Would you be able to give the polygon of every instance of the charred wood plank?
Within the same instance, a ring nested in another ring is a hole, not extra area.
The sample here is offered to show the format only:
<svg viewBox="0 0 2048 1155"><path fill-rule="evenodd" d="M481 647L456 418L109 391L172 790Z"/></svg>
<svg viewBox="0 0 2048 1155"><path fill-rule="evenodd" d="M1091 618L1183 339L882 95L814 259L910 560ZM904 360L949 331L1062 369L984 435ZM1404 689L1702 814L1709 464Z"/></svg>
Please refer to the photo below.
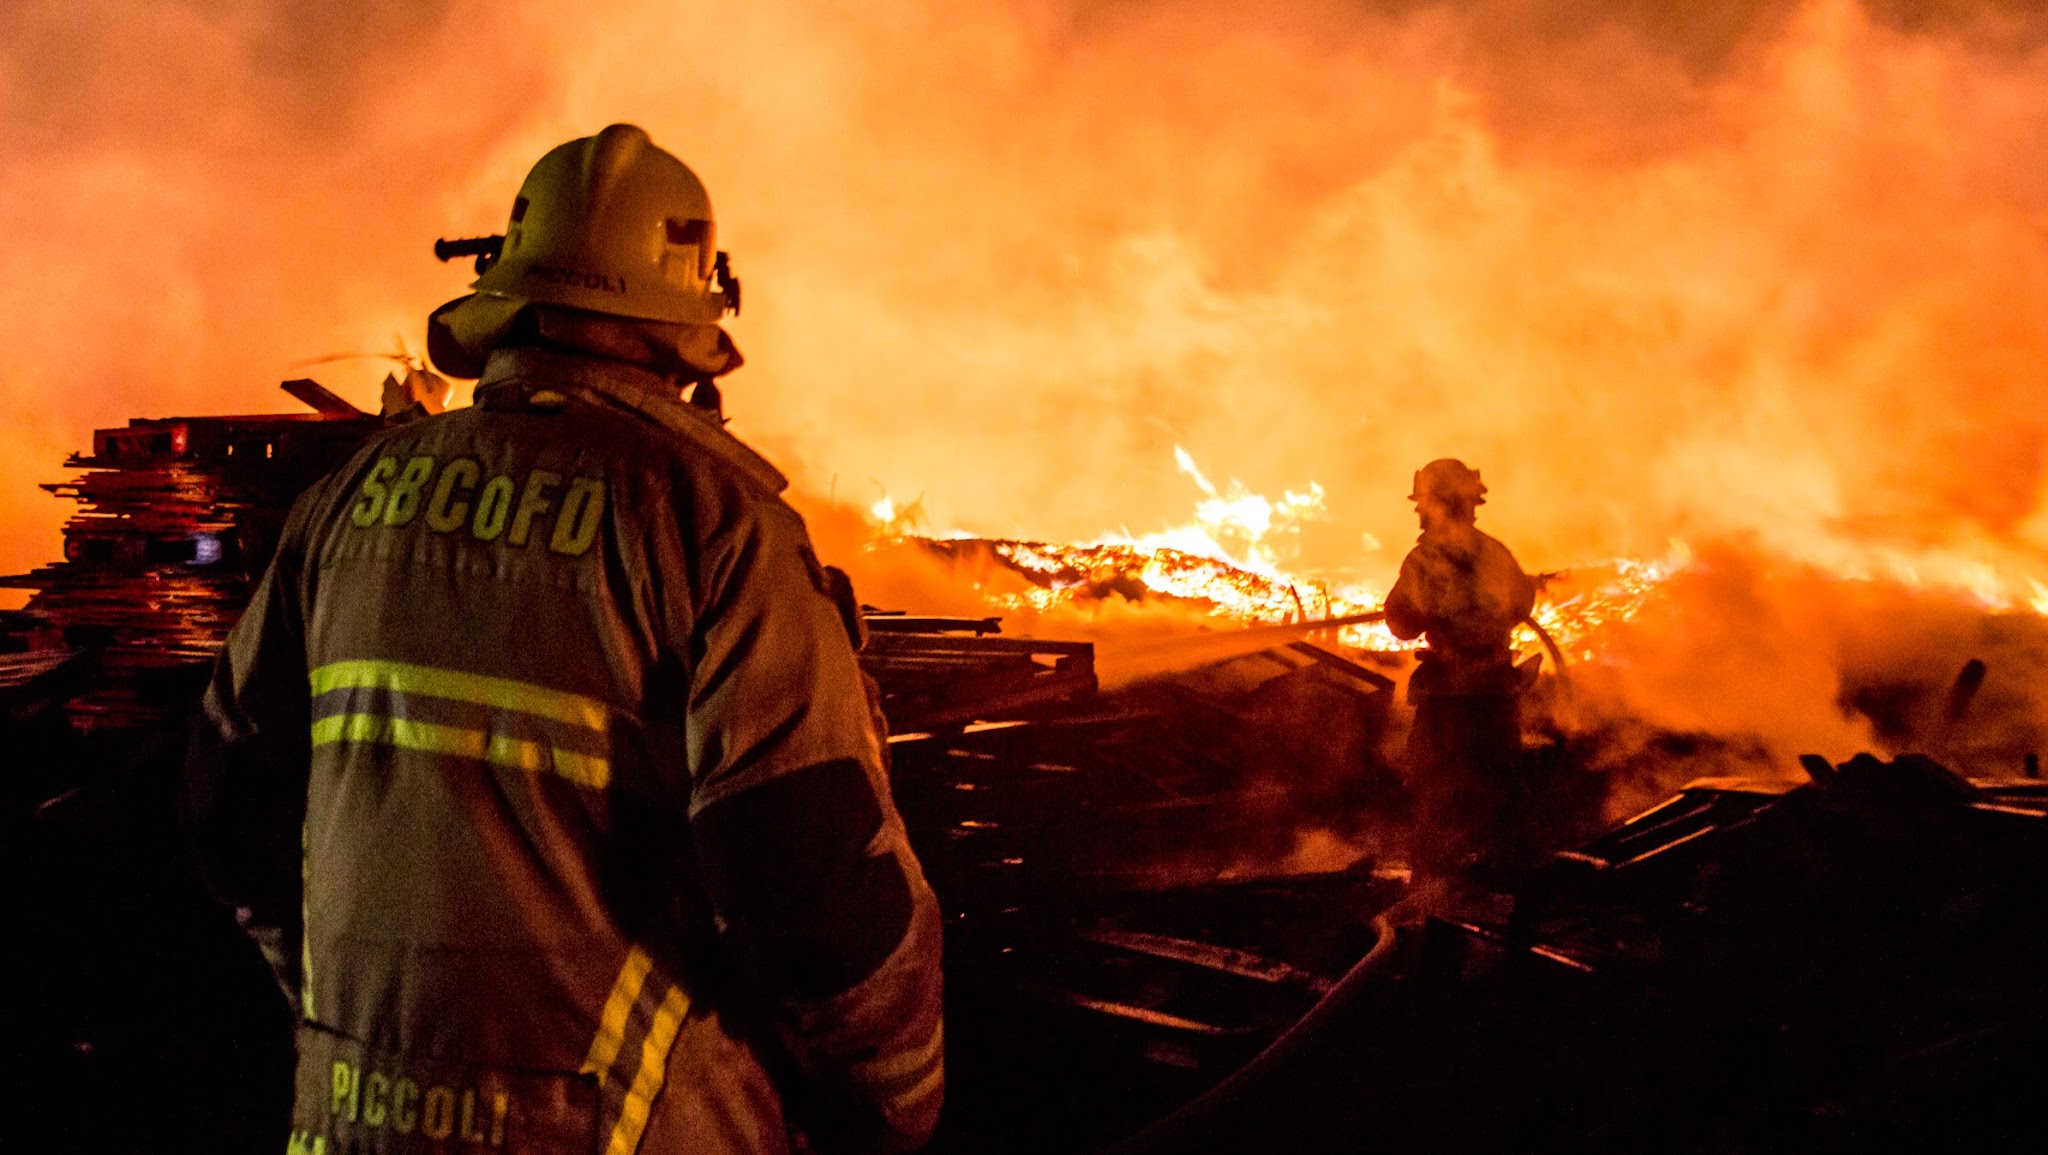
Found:
<svg viewBox="0 0 2048 1155"><path fill-rule="evenodd" d="M1282 962L1230 947L1170 936L1105 926L1081 930L1079 936L1088 941L1266 983L1303 986L1321 995L1334 986L1332 981Z"/></svg>

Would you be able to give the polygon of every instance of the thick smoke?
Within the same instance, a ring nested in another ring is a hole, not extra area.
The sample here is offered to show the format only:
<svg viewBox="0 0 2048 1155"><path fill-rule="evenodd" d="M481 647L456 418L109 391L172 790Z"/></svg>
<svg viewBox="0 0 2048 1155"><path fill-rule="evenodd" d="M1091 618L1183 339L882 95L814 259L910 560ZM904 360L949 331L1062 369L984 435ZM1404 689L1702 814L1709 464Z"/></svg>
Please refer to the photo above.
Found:
<svg viewBox="0 0 2048 1155"><path fill-rule="evenodd" d="M2023 4L1484 0L1481 3L15 4L0 12L0 569L20 570L55 555L62 506L33 489L94 427L134 416L272 409L293 361L416 344L426 310L463 289L465 271L433 265L434 237L495 231L524 167L549 145L615 120L633 120L706 177L746 288L748 311L731 326L750 359L727 392L736 430L800 461L800 485L838 502L921 496L936 525L1041 539L1184 521L1191 498L1171 448L1256 490L1321 482L1333 521L1305 560L1387 578L1410 534L1408 473L1452 453L1481 467L1494 490L1483 521L1536 570L1659 552L1671 538L1828 573L1999 588L2048 576L2048 20ZM1617 692L1682 717L1695 638L1735 672L1771 658L1697 633L1722 607L1708 593L1619 679ZM1870 738L1837 709L1849 623L1821 628L1826 640L1782 700L1714 697L1714 710L1800 711L1774 741ZM1800 591L1762 578L1765 632L1791 651L1821 641ZM367 405L383 367L319 370Z"/></svg>
<svg viewBox="0 0 2048 1155"><path fill-rule="evenodd" d="M1393 543L1408 536L1402 485L1421 459L1453 451L1482 464L1496 488L1490 518L1539 567L1662 548L1666 537L1755 530L1764 544L1847 566L1878 545L1913 551L2031 542L2048 414L2032 382L2044 264L2029 153L2044 111L2036 56L1987 53L1944 21L1911 32L1845 3L1673 26L1643 12L1523 5L1378 9L1295 6L1246 15L1236 6L1019 7L1002 14L861 8L796 24L763 16L704 57L704 90L732 93L732 112L657 131L720 166L733 226L761 302L745 326L759 372L735 394L738 411L821 447L845 494L874 480L896 495L923 494L938 524L1062 538L1182 519L1190 493L1169 464L1172 444L1264 491L1321 480L1339 522ZM603 117L617 85L595 72L571 99ZM772 42L790 71L764 94L754 46Z"/></svg>

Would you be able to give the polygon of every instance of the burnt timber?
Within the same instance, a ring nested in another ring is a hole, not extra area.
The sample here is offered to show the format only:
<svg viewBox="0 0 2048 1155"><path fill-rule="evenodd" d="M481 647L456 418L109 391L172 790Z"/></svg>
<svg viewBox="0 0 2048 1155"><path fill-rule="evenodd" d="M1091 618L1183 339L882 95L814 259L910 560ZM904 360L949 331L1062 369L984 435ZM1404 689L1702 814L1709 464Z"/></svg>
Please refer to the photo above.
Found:
<svg viewBox="0 0 2048 1155"><path fill-rule="evenodd" d="M26 574L0 577L0 588L34 590L26 615L0 634L0 645L50 644L98 652L109 676L106 683L69 701L68 707L82 726L118 729L162 720L179 711L193 669L209 660L249 599L274 549L292 499L382 424L308 380L285 382L285 390L315 406L311 413L133 420L126 427L95 430L91 453L73 456L65 463L80 476L42 488L79 504L64 528L64 558Z"/></svg>

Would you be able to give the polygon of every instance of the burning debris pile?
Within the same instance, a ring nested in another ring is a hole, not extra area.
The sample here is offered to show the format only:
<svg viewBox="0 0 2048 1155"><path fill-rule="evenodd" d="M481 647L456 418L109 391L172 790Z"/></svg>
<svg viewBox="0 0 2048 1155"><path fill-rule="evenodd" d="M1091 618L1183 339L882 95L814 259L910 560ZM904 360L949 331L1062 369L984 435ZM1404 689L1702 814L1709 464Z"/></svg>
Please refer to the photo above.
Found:
<svg viewBox="0 0 2048 1155"><path fill-rule="evenodd" d="M901 505L886 496L870 508L874 537L866 549L885 558L899 552L937 562L957 584L975 589L990 609L1052 624L1084 620L1096 608L1111 602L1180 606L1212 619L1219 628L1365 617L1331 630L1341 647L1357 655L1398 654L1416 649L1421 642L1396 638L1376 617L1387 590L1370 582L1320 574L1297 565L1298 540L1306 528L1325 519L1325 490L1311 481L1305 494L1287 491L1276 501L1232 481L1221 489L1205 475L1185 449L1175 446L1175 462L1201 493L1189 524L1140 535L1122 532L1083 542L1052 542L927 530L921 501ZM1527 653L1544 646L1557 658L1591 659L1604 629L1631 621L1671 575L1691 562L1691 550L1675 539L1663 559L1620 558L1539 576L1548 593L1514 638Z"/></svg>
<svg viewBox="0 0 2048 1155"><path fill-rule="evenodd" d="M1115 597L1134 602L1156 599L1179 600L1204 606L1217 616L1249 622L1307 621L1358 611L1358 604L1323 583L1290 579L1244 566L1230 559L1168 547L1115 543L1065 544L1013 540L953 537L896 539L898 544L923 550L963 573L985 574L998 567L1024 580L1026 589L989 595L992 608L1043 611Z"/></svg>
<svg viewBox="0 0 2048 1155"><path fill-rule="evenodd" d="M2040 1069L2042 819L2037 786L1987 774L2025 771L2048 741L2048 607L2043 207L2041 6L1830 0L1744 5L1136 4L884 4L729 6L712 32L644 4L443 10L402 39L301 6L262 4L223 22L155 3L81 33L64 5L25 5L6 38L13 221L6 376L21 411L83 412L60 385L78 377L195 398L225 366L282 363L313 333L369 329L440 295L446 282L398 257L489 186L545 125L634 104L658 138L690 140L772 294L746 321L755 430L835 469L883 463L887 487L934 486L982 536L945 535L877 510L875 560L939 559L963 596L871 619L865 664L882 684L901 798L953 922L957 1149L997 1147L1007 1119L1041 1148L1086 1147L1206 1084L1269 1040L1296 1056L1284 1109L1203 1115L1223 1148L1870 1147L1896 1111L2026 1114ZM110 968L143 941L181 959L157 883L174 877L162 813L163 758L206 658L247 594L291 490L375 422L333 415L147 422L104 432L60 494L78 501L62 561L7 581L36 599L1 621L0 735L30 769L10 781L39 902L96 869L62 934L30 932L54 1007L91 1007L87 1024L38 1022L25 1100L100 1119L113 1088L162 1134L210 1132L197 1111L256 1085L227 1045L141 1062L119 1033L219 985L205 967ZM1615 818L1676 793L1678 800L1541 865L1530 888L1421 900L1399 871L1402 644L1375 623L1307 630L1379 606L1387 573L1296 556L1306 525L1337 509L1350 545L1402 536L1401 474L1441 448L1479 460L1520 494L1506 537L1553 576L1535 610L1578 687L1536 686L1531 808L1567 779ZM1246 470L1304 470L1276 500L1178 464L1200 493L1193 527L1079 538L1175 501L1171 472L1127 467L1168 433ZM485 94L510 75L530 101L438 100L426 129L405 87L351 81L429 61ZM1244 643L1131 662L1125 627L1227 634ZM1787 787L1806 749L1827 752L1800 788L1683 784L1736 769ZM1290 1023L1328 992L1319 1012L1348 1038L1311 1052ZM1405 893L1411 930L1389 937L1370 922ZM308 206L376 201L390 211L337 218ZM632 56L693 59L693 69L617 68ZM94 825L115 792L135 822ZM15 448L60 444L22 422ZM7 509L23 532L56 519Z"/></svg>
<svg viewBox="0 0 2048 1155"><path fill-rule="evenodd" d="M1574 848L1545 855L1502 889L1410 874L1400 838L1403 783L1385 760L1393 682L1337 645L1296 639L1103 692L1022 698L994 689L971 724L900 732L891 743L898 794L948 912L955 1094L937 1150L1090 1150L1125 1139L1131 1153L1323 1148L1368 1136L1391 1151L1670 1145L1682 1150L1744 1150L1790 1138L1833 1147L1879 1126L1930 1140L1978 1125L2010 1139L2024 1123L2025 1090L2048 1057L2048 1031L2034 1012L2048 941L2048 808L2033 778L1966 779L1923 757L1807 759L1759 779L1702 779ZM925 620L890 644L969 671L1015 655L989 619ZM1553 794L1542 775L1582 753L1567 745L1530 753L1523 771L1534 791ZM1099 653L1067 647L1041 656L1039 677L1101 665ZM1975 665L1958 685L1972 692L1984 676Z"/></svg>
<svg viewBox="0 0 2048 1155"><path fill-rule="evenodd" d="M946 915L952 1097L937 1151L1096 1149L1173 1116L1139 1145L1173 1151L1291 1133L1304 1145L1374 1133L1397 1148L1492 1143L1510 1132L1574 1141L1698 1106L1700 1092L1655 1081L1722 1078L1686 1050L1702 1036L1738 1065L1789 1031L1815 1064L1832 1062L1849 1004L1810 1011L1817 962L1774 976L1773 959L1853 961L1841 951L1870 928L1823 915L1835 893L1878 911L1880 882L1936 914L1882 928L1924 956L1929 927L1993 936L1982 919L2002 917L2026 960L2048 939L2048 909L2000 879L2043 873L2039 784L1968 782L1927 761L1812 763L1813 787L1709 782L1494 889L1411 873L1408 773L1398 766L1400 644L1360 617L1380 601L1375 589L1290 575L1250 494L1206 491L1240 522L1205 504L1195 533L1074 545L886 531L870 553L932 559L1040 629L1092 601L1163 601L1225 628L1135 646L1010 635L1001 616L943 617L867 609L862 664L880 686L897 800ZM50 489L84 506L67 528L66 560L10 580L39 594L4 623L17 650L0 663L0 701L12 736L41 763L14 783L35 810L38 860L78 862L103 841L155 849L152 870L171 878L176 845L154 793L204 664L246 599L294 493L379 425L301 385L316 414L142 421L98 433L80 479ZM1983 1061L1985 1045L2048 1055L2036 1030L1986 1026L2036 988L1975 954L1952 969L1855 971L1858 992L1895 982L1884 1010L1932 1060L1893 1049L1727 1126L1777 1128L1848 1084L1870 1116L1869 1087ZM1536 617L1577 658L1597 658L1603 632L1649 611L1686 569L1680 556L1555 577ZM1550 844L1597 821L1604 796L1583 739L1556 736L1527 753L1523 784ZM278 1039L251 1051L185 1023L197 1053L255 1089L290 1057ZM1596 1055L1601 1078L1636 1087L1647 1106L1619 1112L1553 1085L1557 1057ZM231 928L201 923L195 891L178 927L152 916L183 959L218 959ZM78 910L136 905L124 879L99 870L75 897ZM255 986L220 1007L219 1031L268 1031ZM55 721L101 737L129 732L125 772L86 773L115 747L67 742ZM145 1080L119 1064L118 1027L95 1024L108 1046L82 1086ZM38 1020L35 1038L61 1050L81 1026ZM1651 741L1637 759L1691 766L1676 745ZM1461 1068L1508 1037L1519 1058ZM1949 689L1943 718L1962 727L1970 695ZM1970 1005L1954 1027L1929 1003L1954 997ZM1957 886L1963 906L1935 911L1935 884ZM1796 902L1772 898L1771 879L1795 879ZM1927 874L1872 866L1892 851ZM1500 1107L1484 1117L1450 1118L1479 1099ZM1552 1005L1587 1009L1585 1023L1559 1021ZM1982 975L1996 986L1965 999L1958 987ZM1759 748L1745 764L1790 775ZM1639 1014L1658 1027L1615 1041ZM71 983L97 972L68 955Z"/></svg>

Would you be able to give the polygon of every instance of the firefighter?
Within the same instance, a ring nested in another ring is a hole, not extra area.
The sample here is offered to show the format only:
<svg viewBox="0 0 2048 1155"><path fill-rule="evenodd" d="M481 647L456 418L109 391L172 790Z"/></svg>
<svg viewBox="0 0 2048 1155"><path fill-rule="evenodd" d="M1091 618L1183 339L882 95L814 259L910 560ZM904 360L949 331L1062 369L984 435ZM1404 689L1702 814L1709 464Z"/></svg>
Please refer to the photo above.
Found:
<svg viewBox="0 0 2048 1155"><path fill-rule="evenodd" d="M1476 511L1487 491L1478 472L1455 459L1438 459L1416 472L1412 494L1422 531L1384 605L1388 627L1400 639L1426 639L1406 693L1415 710L1408 752L1421 829L1418 857L1431 866L1468 865L1497 853L1513 817L1507 813L1517 782L1520 751L1517 673L1513 664L1509 634L1533 609L1536 586L1503 544L1476 528Z"/></svg>
<svg viewBox="0 0 2048 1155"><path fill-rule="evenodd" d="M680 393L740 363L718 321L736 301L703 185L637 127L617 124L548 152L521 186L497 262L429 324L435 364L456 376L480 376L474 406L387 428L296 502L274 562L215 665L186 778L186 809L208 878L277 952L301 1021L292 1151L746 1152L911 1150L932 1132L943 1093L938 911L891 799L854 649L800 518L779 498L784 477Z"/></svg>

